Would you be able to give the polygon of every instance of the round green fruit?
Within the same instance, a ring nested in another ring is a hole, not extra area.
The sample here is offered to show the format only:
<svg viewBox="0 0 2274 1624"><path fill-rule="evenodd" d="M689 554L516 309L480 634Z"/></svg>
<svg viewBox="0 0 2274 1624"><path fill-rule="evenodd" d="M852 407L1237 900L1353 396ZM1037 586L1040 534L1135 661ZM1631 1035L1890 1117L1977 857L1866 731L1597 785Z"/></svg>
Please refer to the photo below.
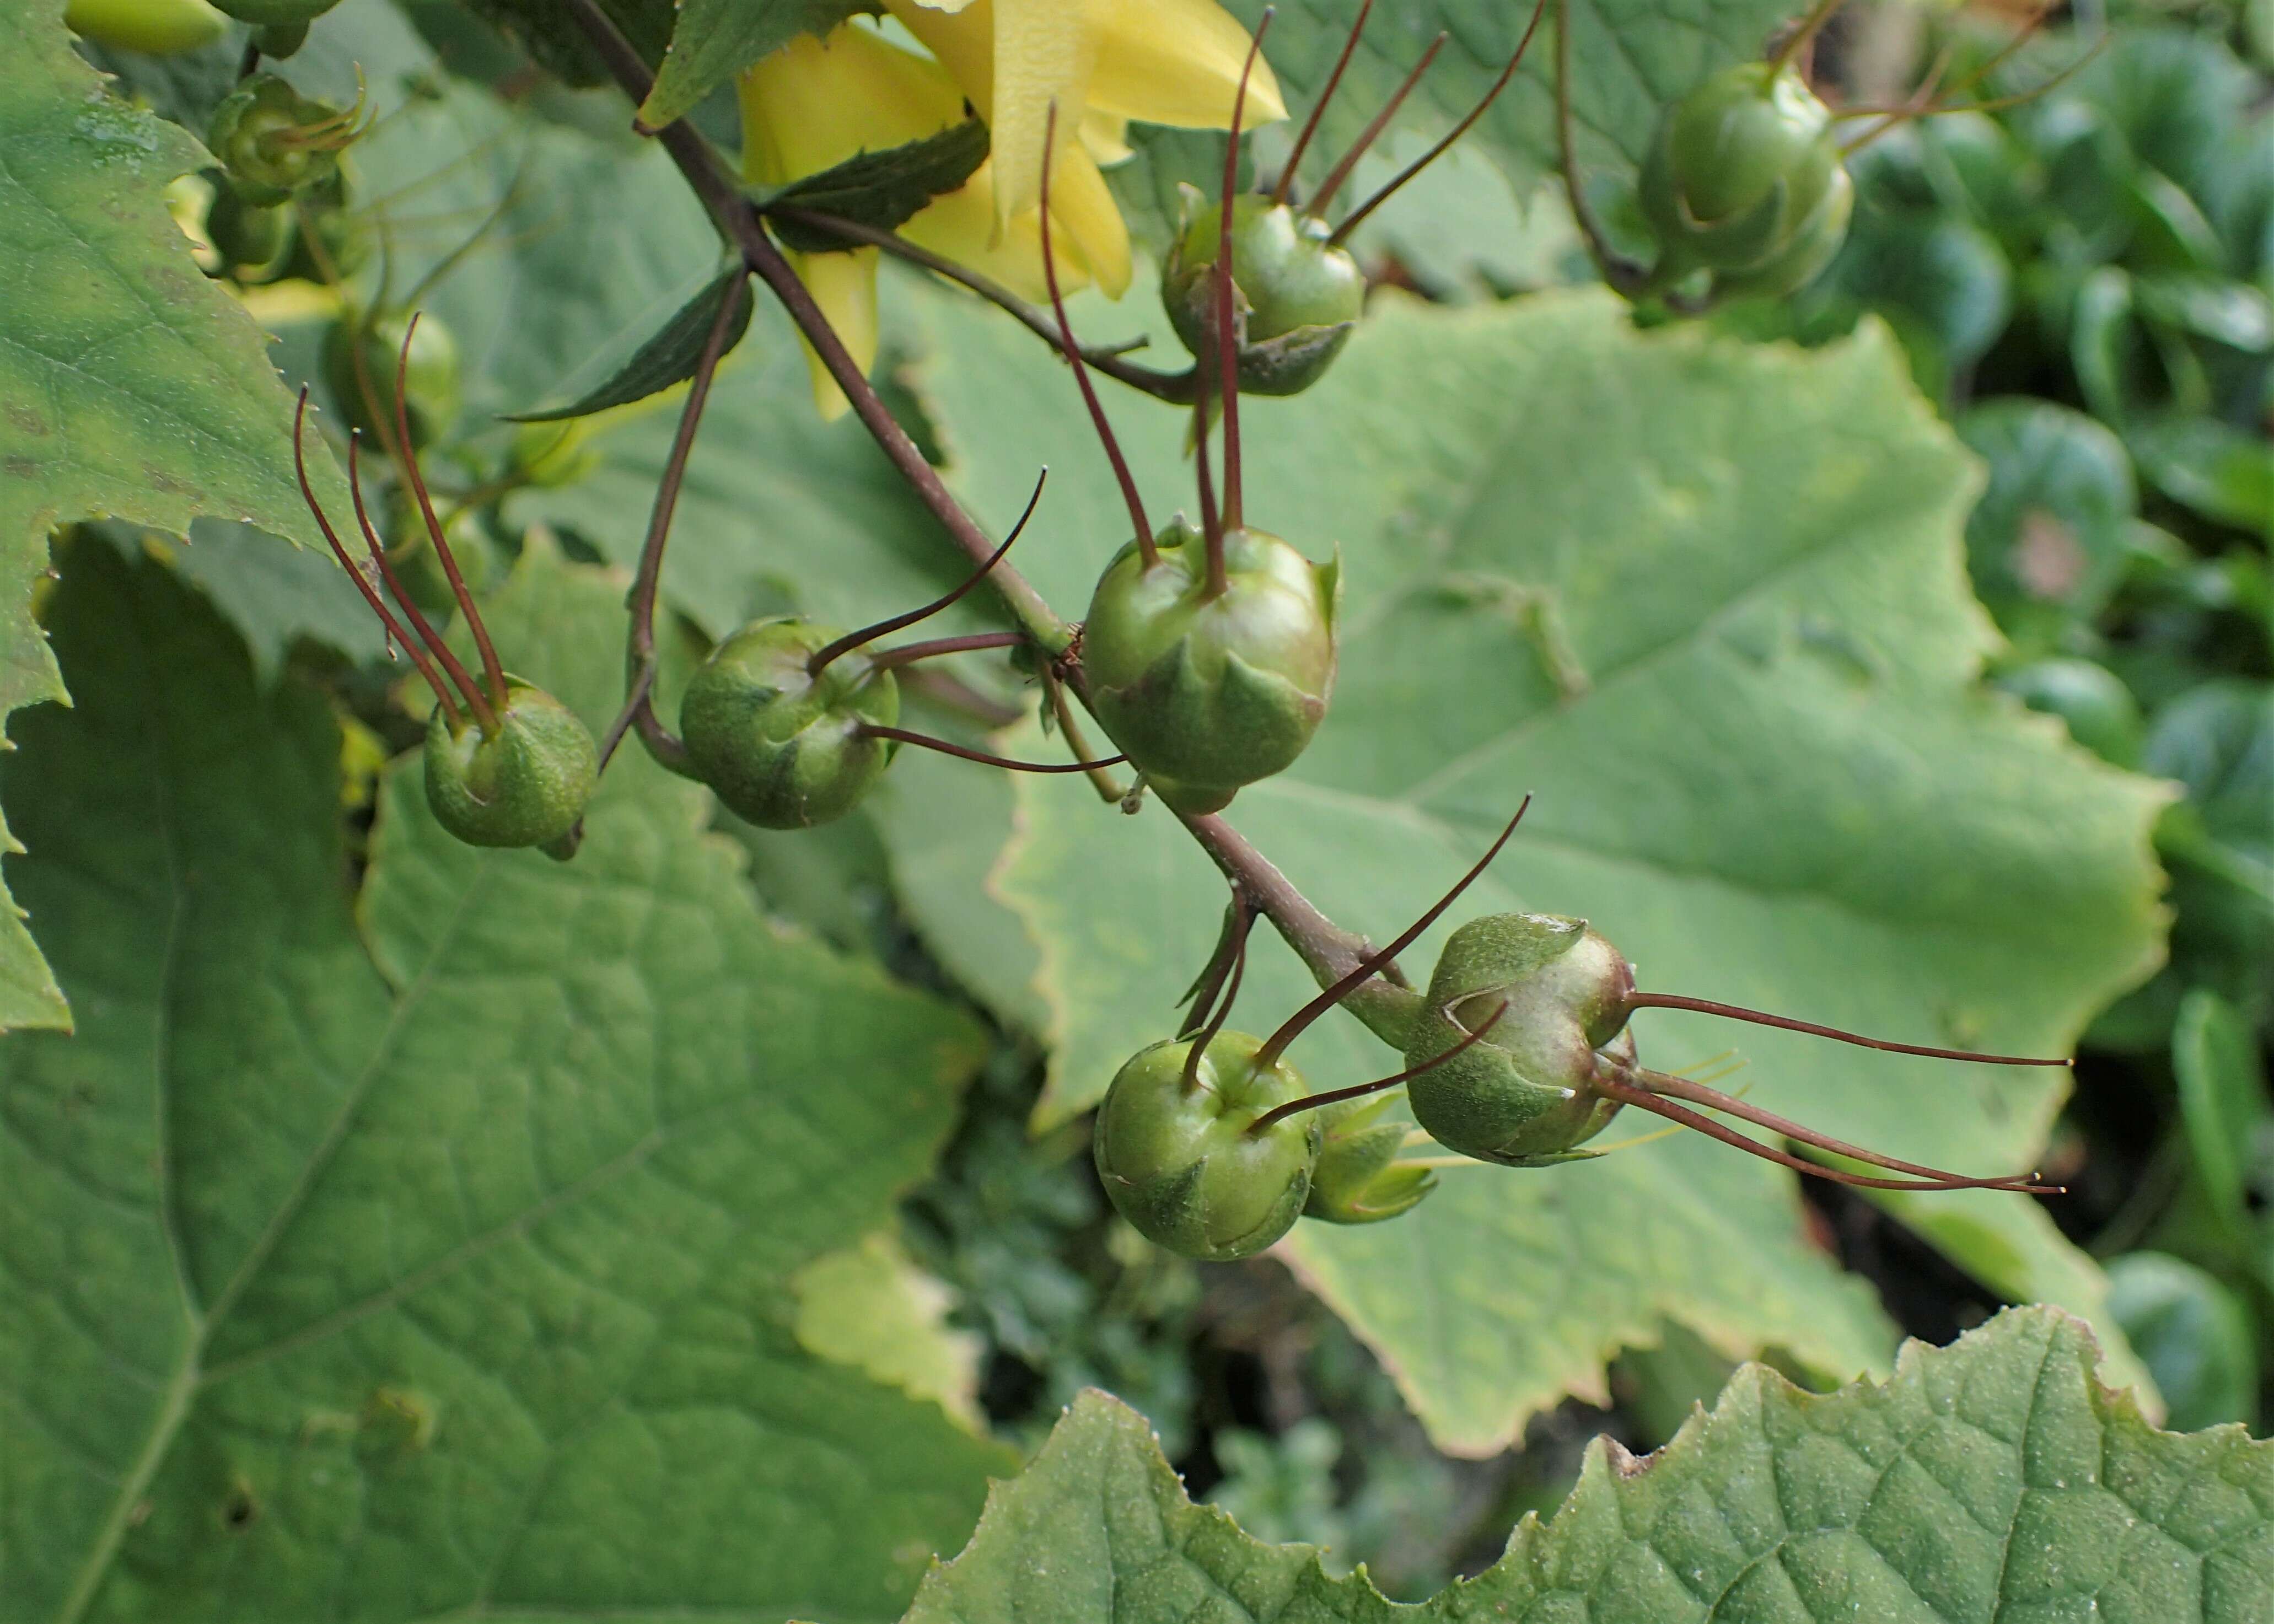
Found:
<svg viewBox="0 0 2274 1624"><path fill-rule="evenodd" d="M267 281L281 273L292 242L292 217L289 207L252 203L245 200L225 177L215 186L214 199L206 217L206 234L221 258L222 267L243 282Z"/></svg>
<svg viewBox="0 0 2274 1624"><path fill-rule="evenodd" d="M508 677L508 703L488 732L463 710L455 726L439 706L430 720L424 752L427 802L443 828L462 841L479 846L516 847L546 845L568 833L582 815L597 780L599 765L596 743L579 718L552 695L516 678Z"/></svg>
<svg viewBox="0 0 2274 1624"><path fill-rule="evenodd" d="M393 431L396 381L406 332L410 335L404 391L413 447L423 447L446 435L460 411L460 363L457 347L448 327L431 315L422 315L413 327L403 314L384 314L368 321L351 313L335 322L324 335L322 357L326 380L333 399L353 425L384 443ZM387 420L382 432L370 414L374 404ZM356 362L358 347L362 355L361 376Z"/></svg>
<svg viewBox="0 0 2274 1624"><path fill-rule="evenodd" d="M229 18L205 0L69 0L64 19L66 27L101 46L155 56L172 56L194 51L220 41L229 31Z"/></svg>
<svg viewBox="0 0 2274 1624"><path fill-rule="evenodd" d="M1363 312L1367 284L1364 274L1351 253L1330 242L1331 227L1262 194L1244 194L1233 199L1232 281L1246 319L1238 381L1246 393L1280 395L1299 393L1324 374ZM1163 306L1181 339L1197 357L1211 356L1218 321L1214 272L1222 239L1220 208L1187 185L1183 222L1163 267Z"/></svg>
<svg viewBox="0 0 2274 1624"><path fill-rule="evenodd" d="M858 803L889 765L895 742L867 735L865 726L893 726L898 721L898 691L891 672L874 669L856 651L834 660L816 679L807 671L811 657L842 633L794 616L755 620L720 643L691 680L681 702L681 731L694 772L737 815L761 827L788 830L812 827L842 816Z"/></svg>
<svg viewBox="0 0 2274 1624"><path fill-rule="evenodd" d="M1258 1134L1254 1124L1271 1109L1306 1096L1302 1079L1284 1059L1265 1069L1254 1064L1263 1040L1241 1033L1219 1032L1202 1053L1189 1089L1184 1070L1193 1039L1163 1041L1139 1052L1115 1074L1096 1122L1093 1147L1096 1170L1116 1210L1148 1240L1185 1256L1213 1261L1229 1261L1258 1252L1284 1236L1305 1209L1321 1133L1312 1112L1297 1113Z"/></svg>
<svg viewBox="0 0 2274 1624"><path fill-rule="evenodd" d="M1282 539L1254 529L1231 530L1224 538L1225 589L1209 597L1205 540L1179 517L1156 538L1156 560L1149 568L1133 542L1117 554L1098 583L1083 627L1082 661L1099 718L1163 800L1178 809L1198 814L1220 809L1242 786L1282 771L1302 753L1329 708L1335 675L1339 561L1315 566Z"/></svg>
<svg viewBox="0 0 2274 1624"><path fill-rule="evenodd" d="M1416 1119L1437 1141L1463 1154L1511 1166L1538 1166L1593 1154L1576 1149L1603 1129L1620 1107L1594 1087L1600 1067L1632 1065L1635 1048L1626 1028L1633 985L1631 968L1616 949L1583 921L1550 915L1510 914L1471 920L1449 938L1408 1039L1407 1065L1429 1067L1408 1082L1408 1097ZM1450 1053L1489 1020L1485 1038Z"/></svg>
<svg viewBox="0 0 2274 1624"><path fill-rule="evenodd" d="M245 81L218 104L208 127L207 144L246 202L275 206L289 201L295 193L321 184L337 173L339 134L341 110L323 102L305 96L280 77L262 72Z"/></svg>

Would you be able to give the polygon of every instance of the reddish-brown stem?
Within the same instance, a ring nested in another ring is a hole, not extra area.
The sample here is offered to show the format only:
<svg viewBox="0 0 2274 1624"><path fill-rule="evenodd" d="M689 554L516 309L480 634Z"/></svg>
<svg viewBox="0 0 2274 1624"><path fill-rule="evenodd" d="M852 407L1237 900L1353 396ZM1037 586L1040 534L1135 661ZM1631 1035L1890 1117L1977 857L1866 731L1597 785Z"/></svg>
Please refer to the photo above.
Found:
<svg viewBox="0 0 2274 1624"><path fill-rule="evenodd" d="M1224 1026L1236 1001L1244 974L1246 944L1254 917L1253 907L1242 906L1235 921L1231 959L1223 995L1197 1034L1191 1040L1183 1065L1183 1091L1188 1094L1199 1087L1198 1070L1201 1057Z"/></svg>
<svg viewBox="0 0 2274 1624"><path fill-rule="evenodd" d="M655 496L631 598L627 700L603 740L599 760L603 771L629 728L637 725L644 741L667 766L684 760L683 747L652 714L651 696L659 663L655 648L654 622L663 559L677 499L717 368L722 360L742 303L749 295L747 278L737 278L722 301L697 363L681 417Z"/></svg>
<svg viewBox="0 0 2274 1624"><path fill-rule="evenodd" d="M1323 1092L1276 1107L1252 1124L1248 1132L1259 1135L1276 1124L1297 1113L1369 1095L1404 1083L1442 1064L1486 1037L1507 1011L1507 1002L1502 1000L1487 1018L1449 1049L1429 1060L1372 1082Z"/></svg>
<svg viewBox="0 0 2274 1624"><path fill-rule="evenodd" d="M1339 189L1426 72L1449 37L1442 31L1431 42L1414 66L1374 118L1369 122L1348 152L1339 161L1306 206L1306 213L1321 218Z"/></svg>
<svg viewBox="0 0 2274 1624"><path fill-rule="evenodd" d="M990 575L1020 537L1035 509L1050 471L1044 466L1020 517L1005 539L983 564L947 593L920 608L852 631L816 650L808 662L808 676L817 679L836 658L870 642L920 622L952 606ZM997 643L973 646L1004 646Z"/></svg>
<svg viewBox="0 0 2274 1624"><path fill-rule="evenodd" d="M1329 245L1340 245L1365 219L1446 152L1478 122L1510 83L1545 14L1547 0L1536 0L1532 14L1511 56L1496 79L1469 113L1434 145L1368 198L1337 225L1328 238Z"/></svg>
<svg viewBox="0 0 2274 1624"><path fill-rule="evenodd" d="M1625 1002L1629 1010L1659 1008L1694 1011L1807 1034L1886 1052L1983 1064L2033 1066L2073 1066L2073 1060L2064 1058L2023 1057L1915 1045L1875 1039L1847 1031L1723 1003L1677 995L1635 991L1628 994Z"/></svg>
<svg viewBox="0 0 2274 1624"><path fill-rule="evenodd" d="M892 669L930 658L959 652L1005 648L1020 645L1027 642L1023 633L1004 631L940 638L896 647L869 657L868 663L871 670Z"/></svg>
<svg viewBox="0 0 2274 1624"><path fill-rule="evenodd" d="M1846 0L1818 0L1818 4L1798 22L1768 62L1772 75L1788 67L1804 49L1811 44L1818 32Z"/></svg>
<svg viewBox="0 0 2274 1624"><path fill-rule="evenodd" d="M1191 1005L1185 1023L1177 1034L1179 1039L1191 1036L1206 1024L1229 970L1235 948L1251 925L1257 907L1238 883L1232 883L1218 940L1201 972L1178 1004Z"/></svg>
<svg viewBox="0 0 2274 1624"><path fill-rule="evenodd" d="M1040 187L1041 247L1046 286L1057 322L1060 346L1078 384L1082 398L1124 496L1144 568L1149 570L1158 562L1156 545L1138 488L1088 373L1086 363L1071 329L1057 272L1052 237L1050 192L1057 116L1055 101L1047 110Z"/></svg>
<svg viewBox="0 0 2274 1624"><path fill-rule="evenodd" d="M294 452L296 473L305 500L335 555L382 624L392 643L403 649L433 692L454 728L461 717L451 689L419 645L401 625L374 586L347 552L314 494L305 470L303 439L309 390L305 385L300 390L295 417Z"/></svg>
<svg viewBox="0 0 2274 1624"><path fill-rule="evenodd" d="M495 733L498 718L478 683L423 613L397 575L387 550L368 515L359 485L359 432L350 432L349 455L349 476L353 510L371 558L410 625L459 688L486 736Z"/></svg>
<svg viewBox="0 0 2274 1624"><path fill-rule="evenodd" d="M1193 450L1198 507L1204 545L1205 568L1204 596L1211 601L1227 590L1228 581L1224 559L1224 531L1216 502L1212 472L1209 458L1209 390L1204 380L1197 391L1193 410Z"/></svg>
<svg viewBox="0 0 2274 1624"><path fill-rule="evenodd" d="M2021 1177L1970 1180L1954 1176L1928 1179L1899 1179L1873 1177L1811 1162L1781 1148L1751 1139L1695 1110L1660 1097L1646 1086L1603 1075L1593 1085L1603 1095L1680 1124L1730 1146L1803 1174L1854 1186L1896 1190L1949 1191L1973 1188L1996 1189L2025 1193L2063 1193L2065 1187L2037 1185Z"/></svg>
<svg viewBox="0 0 2274 1624"><path fill-rule="evenodd" d="M407 365L419 316L415 311L406 325L403 342L398 357L395 418L403 468L431 539L479 652L493 705L501 712L508 704L508 691L503 671L492 639L458 567L443 529L438 520L413 447L407 403Z"/></svg>
<svg viewBox="0 0 2274 1624"><path fill-rule="evenodd" d="M1328 103L1331 101L1352 59L1374 0L1363 0L1333 68L1294 144L1271 194L1275 204L1284 205L1289 199L1289 190L1300 162L1318 127Z"/></svg>
<svg viewBox="0 0 2274 1624"><path fill-rule="evenodd" d="M1267 5L1256 26L1236 91L1228 132L1220 207L1218 253L1213 276L1216 345L1224 418L1224 524L1226 530L1238 530L1243 523L1241 445L1239 410L1238 364L1242 335L1235 315L1232 240L1238 153L1246 94L1261 41L1274 17L1274 9ZM1210 597L1224 590L1216 578L1222 569L1221 548L1211 558Z"/></svg>
<svg viewBox="0 0 2274 1624"><path fill-rule="evenodd" d="M885 739L927 748L969 761L1009 770L1046 774L1084 772L1126 762L1126 756L1117 755L1096 761L1046 763L1008 758L973 749L947 741L892 726L862 723L856 730L859 736Z"/></svg>
<svg viewBox="0 0 2274 1624"><path fill-rule="evenodd" d="M1486 870L1511 837L1527 809L1531 797L1527 795L1502 831L1472 867L1387 946L1371 954L1298 1011L1277 1029L1258 1052L1258 1064L1269 1064L1311 1024L1413 942Z"/></svg>

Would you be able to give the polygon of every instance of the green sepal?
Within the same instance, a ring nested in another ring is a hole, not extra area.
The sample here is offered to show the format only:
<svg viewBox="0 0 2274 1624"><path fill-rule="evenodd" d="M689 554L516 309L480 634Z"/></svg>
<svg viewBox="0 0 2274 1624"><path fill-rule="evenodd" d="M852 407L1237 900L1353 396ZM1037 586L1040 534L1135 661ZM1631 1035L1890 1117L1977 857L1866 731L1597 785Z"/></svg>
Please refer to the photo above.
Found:
<svg viewBox="0 0 2274 1624"><path fill-rule="evenodd" d="M842 816L859 803L892 761L896 743L863 735L862 726L893 726L899 718L897 684L890 671L873 668L856 650L834 660L816 680L806 673L810 656L842 635L840 629L792 616L753 620L721 643L691 679L681 702L681 730L694 773L740 816L761 827L788 830L814 827Z"/></svg>
<svg viewBox="0 0 2274 1624"><path fill-rule="evenodd" d="M1606 1127L1619 1106L1592 1087L1600 1064L1632 1064L1634 1043L1625 1029L1632 974L1623 957L1584 921L1552 915L1508 914L1473 919L1454 933L1442 953L1409 1040L1405 1064L1422 1070L1406 1086L1419 1125L1449 1150L1509 1166L1542 1166L1573 1158L1577 1147ZM1504 1004L1485 1038L1450 1054Z"/></svg>
<svg viewBox="0 0 2274 1624"><path fill-rule="evenodd" d="M1232 244L1233 304L1239 340L1238 381L1243 393L1277 396L1297 395L1318 380L1337 356L1363 312L1367 280L1352 255L1329 242L1326 223L1257 193L1234 199ZM1190 184L1182 182L1179 226L1163 267L1163 299L1165 311L1186 348L1203 360L1213 353L1216 319L1213 271L1221 241L1221 209Z"/></svg>
<svg viewBox="0 0 2274 1624"><path fill-rule="evenodd" d="M1261 1252L1284 1236L1305 1209L1322 1133L1313 1112L1299 1112L1258 1135L1250 1128L1265 1112L1307 1094L1302 1078L1284 1058L1265 1071L1253 1064L1262 1040L1239 1032L1219 1032L1207 1046L1189 1091L1183 1082L1186 1057L1195 1038L1152 1044L1126 1063L1110 1085L1094 1129L1093 1156L1099 1177L1118 1213L1147 1238L1183 1256L1226 1262Z"/></svg>
<svg viewBox="0 0 2274 1624"><path fill-rule="evenodd" d="M1322 1143L1303 1216L1343 1225L1382 1222L1412 1209L1434 1189L1438 1181L1433 1169L1397 1162L1409 1132L1404 1123L1378 1121L1396 1095L1385 1094L1322 1111Z"/></svg>
<svg viewBox="0 0 2274 1624"><path fill-rule="evenodd" d="M455 726L439 705L429 721L424 752L426 800L440 825L456 838L478 846L516 847L543 846L566 836L582 815L598 778L598 747L580 719L550 694L508 674L508 698L493 733L483 729L462 706Z"/></svg>
<svg viewBox="0 0 2274 1624"><path fill-rule="evenodd" d="M1283 771L1301 754L1324 716L1331 696L1341 575L1338 554L1326 564L1312 564L1283 540L1255 530L1233 530L1225 537L1227 589L1217 599L1206 598L1206 548L1200 532L1179 516L1157 536L1158 562L1148 571L1133 543L1118 553L1101 578L1085 623L1083 660L1101 719L1153 787L1172 808L1194 813L1219 810L1244 786Z"/></svg>

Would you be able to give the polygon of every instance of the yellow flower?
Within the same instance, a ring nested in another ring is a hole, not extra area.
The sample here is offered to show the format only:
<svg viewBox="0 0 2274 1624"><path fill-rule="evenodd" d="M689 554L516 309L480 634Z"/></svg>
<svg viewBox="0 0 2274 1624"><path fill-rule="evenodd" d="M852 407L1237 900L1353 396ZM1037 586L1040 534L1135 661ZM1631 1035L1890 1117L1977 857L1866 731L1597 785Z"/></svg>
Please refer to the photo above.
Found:
<svg viewBox="0 0 2274 1624"><path fill-rule="evenodd" d="M964 95L938 63L892 43L860 23L847 23L825 36L802 35L751 67L740 80L746 177L771 187L827 169L865 151L882 150L936 134L964 120ZM1039 209L1028 207L998 229L990 159L956 192L939 196L900 229L907 239L994 277L1029 298L1042 298ZM863 372L873 365L877 349L877 274L878 250L789 254L791 263ZM818 407L825 419L842 415L849 404L809 345L807 352ZM1084 286L1088 280L1084 257L1062 228L1055 242L1065 285Z"/></svg>
<svg viewBox="0 0 2274 1624"><path fill-rule="evenodd" d="M1097 165L1127 154L1119 127L1129 119L1192 127L1227 128L1251 39L1240 24L1213 0L886 0L887 8L945 66L990 128L996 236L1005 234L1013 217L1039 200L1045 133L1053 104L1062 130L1051 174L1052 216L1075 243L1101 289L1117 298L1129 284L1130 254L1126 229ZM1248 89L1242 123L1248 127L1285 117L1284 105L1269 65L1259 57Z"/></svg>

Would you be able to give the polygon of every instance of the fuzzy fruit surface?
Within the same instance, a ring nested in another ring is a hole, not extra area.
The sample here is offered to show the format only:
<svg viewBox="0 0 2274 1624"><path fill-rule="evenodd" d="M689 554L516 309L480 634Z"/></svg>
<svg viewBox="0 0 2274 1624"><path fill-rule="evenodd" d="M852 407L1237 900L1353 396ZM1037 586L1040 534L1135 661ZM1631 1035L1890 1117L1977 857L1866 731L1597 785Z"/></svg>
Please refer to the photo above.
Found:
<svg viewBox="0 0 2274 1624"><path fill-rule="evenodd" d="M1297 394L1323 374L1364 312L1365 274L1351 253L1329 242L1330 226L1261 193L1234 198L1232 229L1232 280L1246 316L1239 375L1242 391L1270 395ZM1197 357L1210 355L1218 319L1213 275L1222 237L1219 207L1188 187L1182 228L1163 265L1163 305L1180 338Z"/></svg>
<svg viewBox="0 0 2274 1624"><path fill-rule="evenodd" d="M810 656L842 635L840 630L794 616L755 620L720 643L690 681L681 705L681 729L695 772L735 814L761 827L787 830L811 827L844 816L864 796L892 760L894 742L861 735L862 725L893 726L899 716L897 685L890 672L873 669L857 650L839 658L815 680L806 671Z"/></svg>
<svg viewBox="0 0 2274 1624"><path fill-rule="evenodd" d="M67 27L100 45L155 56L169 56L196 50L216 42L229 31L229 18L205 0L70 0L64 15Z"/></svg>
<svg viewBox="0 0 2274 1624"><path fill-rule="evenodd" d="M1220 809L1240 787L1285 770L1305 749L1327 710L1335 678L1338 560L1315 566L1280 538L1253 529L1231 530L1224 538L1227 588L1215 598L1208 597L1206 545L1200 532L1179 518L1158 533L1156 562L1148 569L1133 543L1116 556L1099 582L1084 625L1082 658L1100 718L1166 802L1179 810L1198 814Z"/></svg>
<svg viewBox="0 0 2274 1624"><path fill-rule="evenodd" d="M207 145L246 202L268 205L284 204L297 192L321 183L337 171L337 154L330 145L304 143L300 132L336 119L338 109L323 102L306 97L276 75L260 74L241 85L217 106L207 131Z"/></svg>
<svg viewBox="0 0 2274 1624"><path fill-rule="evenodd" d="M540 846L566 835L582 815L598 777L598 750L591 735L575 714L544 690L508 676L507 703L493 734L487 734L463 710L455 728L439 706L430 720L424 750L426 801L447 831L471 846L513 847Z"/></svg>
<svg viewBox="0 0 2274 1624"><path fill-rule="evenodd" d="M1321 1146L1303 1214L1307 1217L1341 1224L1371 1223L1397 1216L1419 1204L1436 1185L1436 1175L1428 1169L1397 1162L1408 1132L1403 1120L1382 1121L1395 1094L1383 1094L1322 1109Z"/></svg>
<svg viewBox="0 0 2274 1624"><path fill-rule="evenodd" d="M1771 292L1770 279L1796 286L1817 270L1844 236L1853 189L1833 132L1829 111L1795 71L1749 62L1718 72L1667 109L1645 154L1638 199L1670 268L1755 274L1765 284L1745 291Z"/></svg>
<svg viewBox="0 0 2274 1624"><path fill-rule="evenodd" d="M367 328L353 315L343 317L326 332L323 346L324 375L334 401L353 425L385 445L392 432L398 366L407 331L410 343L404 392L413 447L421 448L443 436L456 420L460 408L460 359L455 339L447 327L431 315L421 316L413 328L403 315L389 314L378 317ZM387 422L383 432L370 415L373 404ZM358 345L362 355L361 376L355 362Z"/></svg>
<svg viewBox="0 0 2274 1624"><path fill-rule="evenodd" d="M1407 1094L1416 1118L1438 1142L1465 1155L1512 1166L1542 1165L1593 1154L1575 1149L1606 1126L1619 1107L1593 1088L1600 1064L1632 1064L1635 1046L1625 1030L1633 984L1630 966L1616 949L1583 921L1552 915L1508 914L1474 919L1453 933L1439 959L1408 1041L1407 1064L1419 1067L1448 1053L1506 1005L1485 1038L1410 1080Z"/></svg>
<svg viewBox="0 0 2274 1624"><path fill-rule="evenodd" d="M1304 1209L1321 1141L1314 1113L1299 1113L1258 1135L1249 1130L1264 1113L1308 1093L1299 1075L1284 1059L1265 1071L1254 1064L1261 1040L1244 1033L1219 1032L1201 1057L1193 1089L1185 1087L1184 1067L1193 1040L1167 1040L1140 1051L1117 1072L1099 1111L1092 1143L1097 1172L1117 1211L1149 1240L1182 1255L1213 1261L1230 1261L1261 1251L1286 1234Z"/></svg>

